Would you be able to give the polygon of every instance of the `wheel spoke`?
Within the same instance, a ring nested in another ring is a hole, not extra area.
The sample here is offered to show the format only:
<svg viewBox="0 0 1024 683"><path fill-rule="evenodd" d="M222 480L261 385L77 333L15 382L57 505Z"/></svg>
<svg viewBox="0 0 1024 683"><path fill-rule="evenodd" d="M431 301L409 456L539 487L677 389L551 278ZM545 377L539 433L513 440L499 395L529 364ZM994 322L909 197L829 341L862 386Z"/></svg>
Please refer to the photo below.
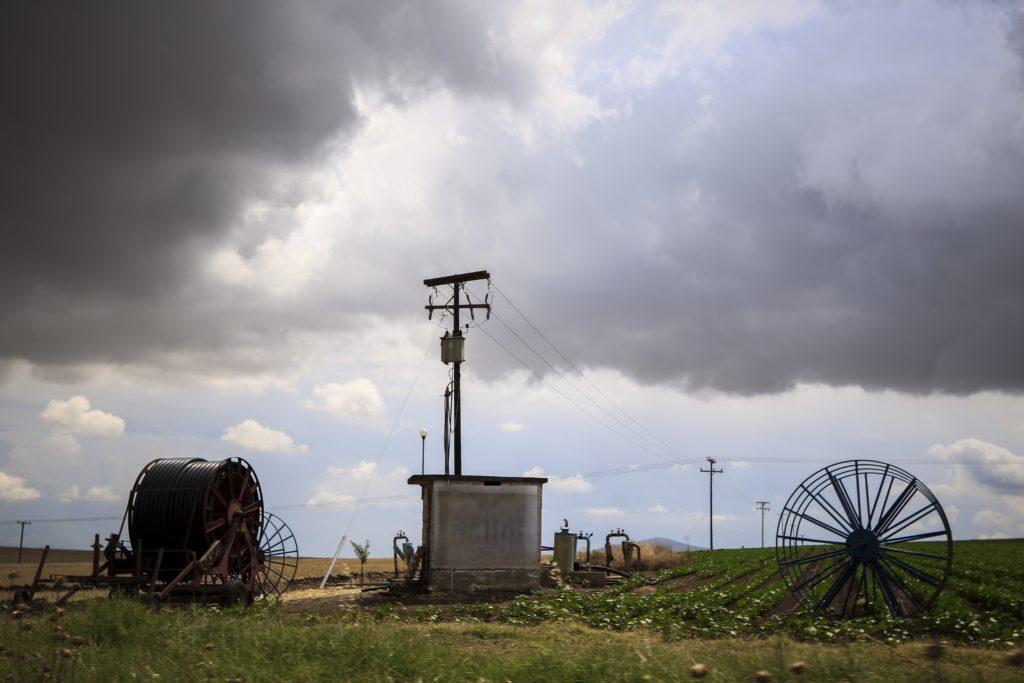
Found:
<svg viewBox="0 0 1024 683"><path fill-rule="evenodd" d="M914 605L918 611L924 610L924 604L914 591L910 587L899 575L894 568L888 566L887 560L883 556L882 562L886 564L890 571L890 575L892 579Z"/></svg>
<svg viewBox="0 0 1024 683"><path fill-rule="evenodd" d="M809 563L817 560L824 559L841 555L846 554L846 549L843 548L838 550L813 555L799 558L796 558L780 562L780 566L789 566Z"/></svg>
<svg viewBox="0 0 1024 683"><path fill-rule="evenodd" d="M801 541L819 544L834 545L842 544L842 540L827 540L803 537L799 536L781 535L777 537L786 540Z"/></svg>
<svg viewBox="0 0 1024 683"><path fill-rule="evenodd" d="M878 502L881 496L882 488L884 485L889 471L890 465L886 464L885 468L881 476L874 501L869 508L868 520L868 524L867 528L872 529L872 520L877 507ZM891 479L890 481L890 487L891 485Z"/></svg>
<svg viewBox="0 0 1024 683"><path fill-rule="evenodd" d="M871 564L876 585L880 587L884 598L892 614L896 616L906 616L905 610L899 602L891 585L887 570L882 566L881 562L876 559Z"/></svg>
<svg viewBox="0 0 1024 683"><path fill-rule="evenodd" d="M852 560L846 563L844 571L835 580L826 592L816 609L819 611L823 611L829 607L856 568L857 563Z"/></svg>
<svg viewBox="0 0 1024 683"><path fill-rule="evenodd" d="M875 530L879 536L883 533L891 520L895 518L905 507L916 491L916 478L910 482L893 502L889 509L883 512L882 516L879 520L878 525Z"/></svg>
<svg viewBox="0 0 1024 683"><path fill-rule="evenodd" d="M907 550L893 547L883 546L883 549L885 553L893 552L913 556L942 561L944 562L949 559L948 556L920 551Z"/></svg>
<svg viewBox="0 0 1024 683"><path fill-rule="evenodd" d="M897 558L888 555L888 549L881 550L881 555L887 562L891 562L919 580L936 588L941 588L943 584L941 580L913 566L908 564Z"/></svg>
<svg viewBox="0 0 1024 683"><path fill-rule="evenodd" d="M853 530L847 528L848 521L843 520L841 513L823 496L820 496L816 493L812 492L801 484L801 488L817 502L821 507L844 531L838 535L845 537L848 532Z"/></svg>
<svg viewBox="0 0 1024 683"><path fill-rule="evenodd" d="M859 587L857 576L857 571L860 564L854 561L854 566L853 575L846 585L846 594L843 600L840 616L845 617L848 612L848 607L850 602L851 594L857 586Z"/></svg>
<svg viewBox="0 0 1024 683"><path fill-rule="evenodd" d="M861 491L859 473L859 461L855 461L854 466L855 471L854 476L857 507L857 520L863 529L863 521L861 501Z"/></svg>
<svg viewBox="0 0 1024 683"><path fill-rule="evenodd" d="M852 502L845 487L827 468L826 471L838 498L848 518L852 529L860 529L862 526L853 508Z"/></svg>
<svg viewBox="0 0 1024 683"><path fill-rule="evenodd" d="M845 538L847 534L805 513L801 513L789 508L785 508L783 509L817 525L818 526L835 534L841 538Z"/></svg>
<svg viewBox="0 0 1024 683"><path fill-rule="evenodd" d="M882 540L881 542L886 545L897 543L913 541L947 535L947 530L938 530L940 531L927 532L896 538L887 538Z"/></svg>
<svg viewBox="0 0 1024 683"><path fill-rule="evenodd" d="M925 506L901 521L892 521L882 533L889 535L895 534L930 514L933 510L937 509L937 503L931 502ZM899 526L892 526L897 523Z"/></svg>
<svg viewBox="0 0 1024 683"><path fill-rule="evenodd" d="M813 573L803 581L797 585L793 587L793 591L797 593L808 591L812 589L831 575L837 570L845 565L844 563L836 562L829 566L829 568L821 572Z"/></svg>

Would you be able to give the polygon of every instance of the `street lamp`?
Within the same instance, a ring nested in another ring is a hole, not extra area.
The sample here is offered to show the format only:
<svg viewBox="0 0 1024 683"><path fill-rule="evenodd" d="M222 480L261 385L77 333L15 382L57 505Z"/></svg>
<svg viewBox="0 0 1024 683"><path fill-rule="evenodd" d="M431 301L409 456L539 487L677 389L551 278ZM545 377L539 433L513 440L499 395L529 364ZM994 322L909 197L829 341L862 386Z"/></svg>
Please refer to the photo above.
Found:
<svg viewBox="0 0 1024 683"><path fill-rule="evenodd" d="M428 433L426 428L420 428L419 433L421 440L422 444L421 453L421 474L425 474L425 440Z"/></svg>

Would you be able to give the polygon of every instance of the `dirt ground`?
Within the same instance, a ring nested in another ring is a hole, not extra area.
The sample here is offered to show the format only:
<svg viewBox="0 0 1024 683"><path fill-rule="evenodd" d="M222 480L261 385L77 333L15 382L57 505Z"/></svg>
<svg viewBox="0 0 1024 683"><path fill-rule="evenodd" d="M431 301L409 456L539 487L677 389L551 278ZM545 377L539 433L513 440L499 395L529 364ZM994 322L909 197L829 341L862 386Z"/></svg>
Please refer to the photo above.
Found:
<svg viewBox="0 0 1024 683"><path fill-rule="evenodd" d="M0 547L0 585L22 584L30 581L36 570L42 552L41 548L24 548L21 565L17 563L18 551L17 547ZM87 574L91 572L92 550L55 549L50 549L42 576L74 574ZM330 558L305 558L300 558L296 578L322 577L330 563ZM369 558L365 567L366 573L379 573L392 571L394 561L390 558ZM349 558L339 558L332 574L349 574L358 577L359 571L359 561ZM9 576L14 572L19 572L17 577Z"/></svg>

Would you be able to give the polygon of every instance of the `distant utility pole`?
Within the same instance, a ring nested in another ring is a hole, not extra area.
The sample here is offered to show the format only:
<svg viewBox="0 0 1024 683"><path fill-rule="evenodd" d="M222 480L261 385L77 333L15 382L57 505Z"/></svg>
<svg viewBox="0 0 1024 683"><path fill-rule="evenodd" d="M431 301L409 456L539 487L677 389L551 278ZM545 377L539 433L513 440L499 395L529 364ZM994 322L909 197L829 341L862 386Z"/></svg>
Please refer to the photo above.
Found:
<svg viewBox="0 0 1024 683"><path fill-rule="evenodd" d="M761 547L764 548L764 522L765 512L769 510L769 501L756 501L757 508L756 509L761 512Z"/></svg>
<svg viewBox="0 0 1024 683"><path fill-rule="evenodd" d="M700 468L700 472L709 474L709 549L714 550L713 535L713 475L723 473L723 469L715 469L716 459L708 457L709 469Z"/></svg>
<svg viewBox="0 0 1024 683"><path fill-rule="evenodd" d="M27 525L31 525L31 521L23 521L19 520L15 523L21 525L20 533L18 563L20 564L22 561L23 546L24 536L24 527Z"/></svg>
<svg viewBox="0 0 1024 683"><path fill-rule="evenodd" d="M452 381L445 393L446 403L446 418L445 433L448 433L447 416L452 415L452 430L454 438L454 464L455 476L462 475L461 422L461 364L464 360L464 339L460 322L460 311L467 308L473 316L473 309L486 309L489 318L490 304L486 302L471 303L467 294L465 303L460 303L460 293L465 287L465 283L478 280L491 280L488 271L473 272L427 279L422 282L425 286L435 288L446 285L452 286L452 296L444 305L434 305L432 298L425 307L431 318L435 309L451 312L453 316L451 336L446 333L442 340L442 361L453 365ZM447 447L445 451L446 465L448 461Z"/></svg>

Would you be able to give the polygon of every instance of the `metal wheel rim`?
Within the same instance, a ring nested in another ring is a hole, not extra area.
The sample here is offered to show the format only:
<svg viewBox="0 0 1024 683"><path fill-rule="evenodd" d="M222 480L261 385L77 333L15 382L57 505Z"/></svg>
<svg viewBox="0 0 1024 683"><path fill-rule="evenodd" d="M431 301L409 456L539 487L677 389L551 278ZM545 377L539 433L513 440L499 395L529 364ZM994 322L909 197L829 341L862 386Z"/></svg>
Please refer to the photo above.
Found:
<svg viewBox="0 0 1024 683"><path fill-rule="evenodd" d="M809 476L794 490L781 511L776 532L776 556L787 584L804 606L818 612L826 612L845 617L885 609L895 616L911 616L929 609L946 585L952 566L952 537L947 517L938 500L925 484L908 472L891 464L872 460L847 460L830 465Z"/></svg>
<svg viewBox="0 0 1024 683"><path fill-rule="evenodd" d="M255 584L257 596L269 598L279 596L285 592L297 573L299 552L294 533L282 519L272 513L264 511L257 545L259 561Z"/></svg>

